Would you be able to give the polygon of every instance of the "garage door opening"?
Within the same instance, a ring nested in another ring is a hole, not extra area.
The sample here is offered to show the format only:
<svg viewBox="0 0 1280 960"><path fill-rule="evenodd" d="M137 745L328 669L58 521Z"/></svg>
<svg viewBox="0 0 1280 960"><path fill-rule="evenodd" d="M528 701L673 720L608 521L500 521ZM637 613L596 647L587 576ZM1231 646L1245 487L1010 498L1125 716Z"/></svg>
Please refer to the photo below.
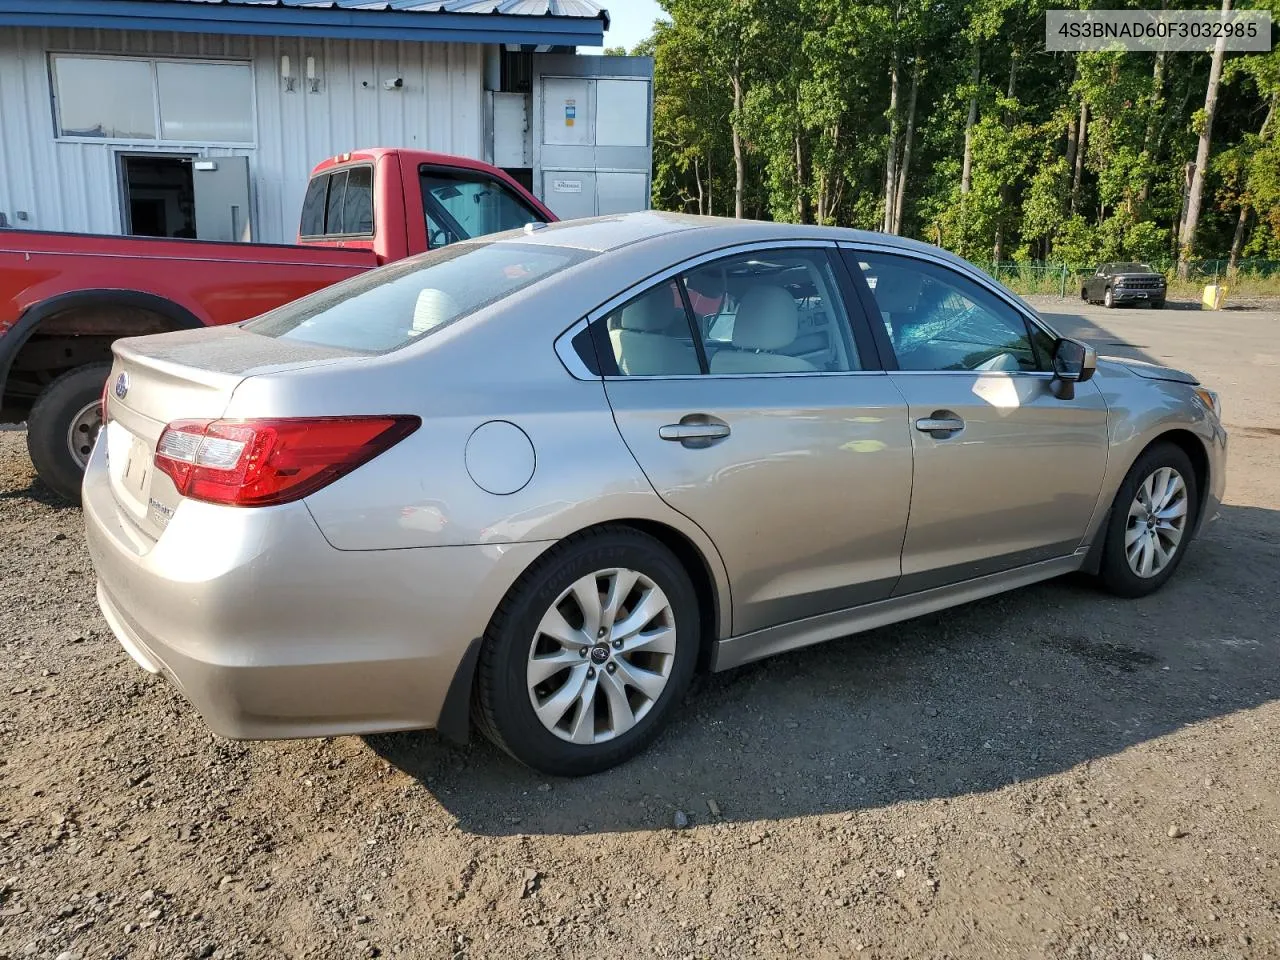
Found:
<svg viewBox="0 0 1280 960"><path fill-rule="evenodd" d="M185 156L122 155L120 159L125 233L130 235L173 238L197 238L192 158Z"/></svg>

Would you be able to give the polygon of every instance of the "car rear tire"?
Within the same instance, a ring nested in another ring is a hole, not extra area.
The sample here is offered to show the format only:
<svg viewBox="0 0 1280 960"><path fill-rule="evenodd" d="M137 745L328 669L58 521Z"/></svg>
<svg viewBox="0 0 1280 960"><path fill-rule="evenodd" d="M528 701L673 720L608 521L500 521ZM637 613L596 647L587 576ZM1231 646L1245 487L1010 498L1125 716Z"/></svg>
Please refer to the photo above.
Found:
<svg viewBox="0 0 1280 960"><path fill-rule="evenodd" d="M1088 295L1087 288L1082 287L1081 292L1081 299L1086 303L1091 303L1090 299Z"/></svg>
<svg viewBox="0 0 1280 960"><path fill-rule="evenodd" d="M98 407L105 382L111 366L108 362L78 367L63 374L51 382L38 397L28 417L27 443L30 457L41 480L63 499L75 504L80 504L81 484L87 459L101 425L101 412Z"/></svg>
<svg viewBox="0 0 1280 960"><path fill-rule="evenodd" d="M699 647L698 601L689 577L671 551L653 537L627 527L610 525L570 537L553 548L516 582L495 613L485 634L477 670L474 716L486 736L520 762L550 775L579 776L602 771L637 755L655 738L683 697L695 673Z"/></svg>
<svg viewBox="0 0 1280 960"><path fill-rule="evenodd" d="M1158 443L1145 451L1133 465L1119 488L1108 519L1099 576L1102 583L1109 591L1124 597L1141 597L1154 592L1164 585L1182 562L1198 521L1199 489L1193 466L1185 451L1171 443Z"/></svg>
<svg viewBox="0 0 1280 960"><path fill-rule="evenodd" d="M1105 291L1104 296L1104 306L1109 309L1115 308L1114 294L1112 288L1108 287Z"/></svg>

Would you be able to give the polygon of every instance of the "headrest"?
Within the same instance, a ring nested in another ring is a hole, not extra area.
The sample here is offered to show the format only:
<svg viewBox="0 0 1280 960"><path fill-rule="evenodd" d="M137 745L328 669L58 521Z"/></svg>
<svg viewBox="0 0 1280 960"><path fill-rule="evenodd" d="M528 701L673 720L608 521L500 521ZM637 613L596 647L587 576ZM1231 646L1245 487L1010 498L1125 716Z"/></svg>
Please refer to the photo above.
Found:
<svg viewBox="0 0 1280 960"><path fill-rule="evenodd" d="M790 345L796 338L799 323L798 310L795 300L788 291L779 286L757 285L748 289L740 299L733 327L732 342L736 348L751 350L774 350Z"/></svg>
<svg viewBox="0 0 1280 960"><path fill-rule="evenodd" d="M622 309L619 320L621 329L644 332L656 332L665 330L672 323L674 311L674 302L670 296L671 285L665 285L644 295L628 304Z"/></svg>
<svg viewBox="0 0 1280 960"><path fill-rule="evenodd" d="M877 265L874 270L877 280L873 293L875 301L882 312L893 314L912 311L916 306L921 293L922 279L920 273L897 267Z"/></svg>
<svg viewBox="0 0 1280 960"><path fill-rule="evenodd" d="M412 320L411 330L414 335L419 335L453 319L458 315L459 309L455 300L445 292L432 288L426 288L421 291L416 298Z"/></svg>

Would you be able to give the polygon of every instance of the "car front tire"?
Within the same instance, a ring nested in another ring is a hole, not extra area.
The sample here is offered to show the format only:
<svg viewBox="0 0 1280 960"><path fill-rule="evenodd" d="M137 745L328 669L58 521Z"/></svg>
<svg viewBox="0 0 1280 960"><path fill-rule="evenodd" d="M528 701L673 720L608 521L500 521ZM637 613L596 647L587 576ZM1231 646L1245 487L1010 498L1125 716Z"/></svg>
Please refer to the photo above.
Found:
<svg viewBox="0 0 1280 960"><path fill-rule="evenodd" d="M1112 288L1108 287L1105 291L1104 296L1104 306L1109 309L1115 308L1114 294Z"/></svg>
<svg viewBox="0 0 1280 960"><path fill-rule="evenodd" d="M1150 447L1138 458L1121 484L1113 503L1104 533L1105 538L1099 576L1101 583L1110 591L1122 597L1136 598L1153 593L1168 581L1182 561L1196 527L1199 507L1198 483L1192 463L1186 453L1173 443L1161 442Z"/></svg>
<svg viewBox="0 0 1280 960"><path fill-rule="evenodd" d="M696 593L679 560L658 540L626 526L606 526L570 537L555 546L516 582L493 616L482 643L475 690L475 717L485 735L517 760L549 775L579 776L603 771L638 754L656 737L682 699L692 679L698 659L700 621Z"/></svg>

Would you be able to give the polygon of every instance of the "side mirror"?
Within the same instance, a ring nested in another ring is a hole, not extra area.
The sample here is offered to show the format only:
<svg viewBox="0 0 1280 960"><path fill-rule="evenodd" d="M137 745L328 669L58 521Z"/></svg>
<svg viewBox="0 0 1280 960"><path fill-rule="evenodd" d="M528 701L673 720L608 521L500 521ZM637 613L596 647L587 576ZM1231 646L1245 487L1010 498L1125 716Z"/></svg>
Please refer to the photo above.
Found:
<svg viewBox="0 0 1280 960"><path fill-rule="evenodd" d="M1057 342L1053 356L1054 382L1057 396L1061 399L1073 399L1075 395L1075 385L1089 380L1096 372L1097 356L1093 348L1079 341L1063 338Z"/></svg>

